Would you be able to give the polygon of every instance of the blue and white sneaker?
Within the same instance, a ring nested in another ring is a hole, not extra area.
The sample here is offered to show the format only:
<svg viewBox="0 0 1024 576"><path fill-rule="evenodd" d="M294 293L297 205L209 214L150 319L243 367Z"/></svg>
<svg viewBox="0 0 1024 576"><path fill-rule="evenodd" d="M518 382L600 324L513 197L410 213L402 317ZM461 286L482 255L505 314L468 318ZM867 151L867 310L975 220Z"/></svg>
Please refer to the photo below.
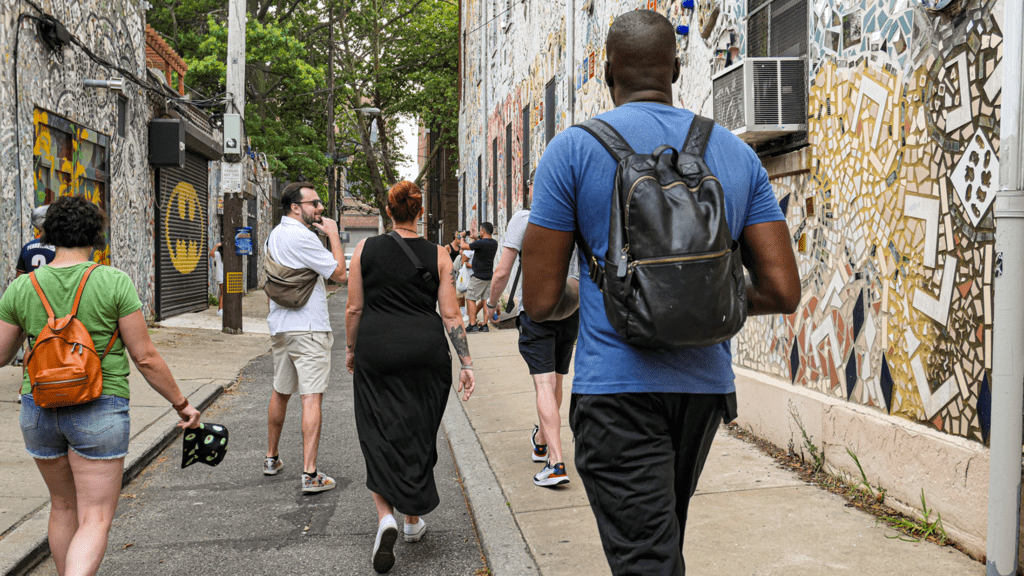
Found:
<svg viewBox="0 0 1024 576"><path fill-rule="evenodd" d="M545 465L543 470L534 477L534 482L537 486L548 487L552 487L570 482L565 470L564 463L557 463L553 465L549 463Z"/></svg>
<svg viewBox="0 0 1024 576"><path fill-rule="evenodd" d="M546 462L548 453L547 444L538 444L536 441L536 436L539 432L539 428L536 424L531 435L532 459L535 462Z"/></svg>

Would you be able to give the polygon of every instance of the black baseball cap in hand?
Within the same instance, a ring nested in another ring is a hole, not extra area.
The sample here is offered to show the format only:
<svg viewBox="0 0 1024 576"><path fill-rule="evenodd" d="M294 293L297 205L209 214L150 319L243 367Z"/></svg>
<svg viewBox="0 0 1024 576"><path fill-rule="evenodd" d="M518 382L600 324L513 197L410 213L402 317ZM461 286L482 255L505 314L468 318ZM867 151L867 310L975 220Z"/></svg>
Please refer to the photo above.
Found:
<svg viewBox="0 0 1024 576"><path fill-rule="evenodd" d="M228 442L228 429L222 425L207 423L201 423L197 429L186 428L183 437L183 444L182 469L199 461L210 466L215 466L221 462L226 454Z"/></svg>

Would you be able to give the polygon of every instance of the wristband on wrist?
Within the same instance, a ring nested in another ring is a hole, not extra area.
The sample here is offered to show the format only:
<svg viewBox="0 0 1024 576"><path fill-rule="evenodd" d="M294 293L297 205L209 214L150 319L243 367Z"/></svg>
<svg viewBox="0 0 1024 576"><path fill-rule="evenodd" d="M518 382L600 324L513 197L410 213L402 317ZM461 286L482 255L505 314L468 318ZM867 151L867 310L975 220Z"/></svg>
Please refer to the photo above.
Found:
<svg viewBox="0 0 1024 576"><path fill-rule="evenodd" d="M473 367L470 363L470 365L461 365L461 370L468 370L473 371Z"/></svg>
<svg viewBox="0 0 1024 576"><path fill-rule="evenodd" d="M172 404L172 407L178 412L180 412L189 406L189 402L187 398L187 396L182 403L178 404Z"/></svg>

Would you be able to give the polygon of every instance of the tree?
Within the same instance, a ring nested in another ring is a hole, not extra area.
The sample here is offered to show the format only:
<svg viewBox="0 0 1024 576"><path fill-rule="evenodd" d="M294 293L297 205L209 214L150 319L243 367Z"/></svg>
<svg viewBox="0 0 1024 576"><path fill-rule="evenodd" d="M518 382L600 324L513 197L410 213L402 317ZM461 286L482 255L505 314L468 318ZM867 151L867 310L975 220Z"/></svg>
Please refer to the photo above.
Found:
<svg viewBox="0 0 1024 576"><path fill-rule="evenodd" d="M402 159L400 151L402 140L397 128L398 120L403 117L420 118L427 126L436 126L450 134L456 134L458 114L457 79L458 24L456 5L444 0L363 0L341 3L337 52L340 81L345 87L337 92L340 101L338 123L347 139L359 146L349 176L369 193L362 199L378 208L386 224L390 224L385 209L388 187L399 179L396 167ZM350 113L344 111L368 106L381 109L380 117L376 119ZM372 143L370 122L377 122L379 139Z"/></svg>
<svg viewBox="0 0 1024 576"><path fill-rule="evenodd" d="M324 192L323 173L328 162L325 156L326 125L324 118L325 101L322 91L324 84L324 66L319 54L309 49L304 39L310 30L317 28L320 11L315 2L295 2L286 17L278 17L273 3L262 5L249 1L249 13L246 29L246 103L244 117L246 135L250 138L253 150L265 153L271 170L288 179L308 179L317 184L320 192ZM189 66L186 81L189 87L201 97L224 95L225 89L227 42L226 7L222 0L159 0L150 15L151 25L167 37ZM218 110L235 112L220 104Z"/></svg>
<svg viewBox="0 0 1024 576"><path fill-rule="evenodd" d="M385 209L387 189L398 179L396 166L403 160L398 122L402 118L416 118L452 137L438 140L451 143L457 133L457 62L458 38L457 5L448 0L248 0L245 129L255 148L267 154L271 169L287 178L311 180L323 195L325 166L343 156L352 157L350 179L364 200L377 207L387 222ZM155 0L149 15L150 25L163 34L188 63L187 84L201 99L224 94L228 12L223 0ZM338 150L333 159L327 155L330 111L335 111ZM351 111L371 106L382 110L377 118ZM329 93L324 82L333 63L335 90ZM371 141L371 121L378 124L378 139Z"/></svg>

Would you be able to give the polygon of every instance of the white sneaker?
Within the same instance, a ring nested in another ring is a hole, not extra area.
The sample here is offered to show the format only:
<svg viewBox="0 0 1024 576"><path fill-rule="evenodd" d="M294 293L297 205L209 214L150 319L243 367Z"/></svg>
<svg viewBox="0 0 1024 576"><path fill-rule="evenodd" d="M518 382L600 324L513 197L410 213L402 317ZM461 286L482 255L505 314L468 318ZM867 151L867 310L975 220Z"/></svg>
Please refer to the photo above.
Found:
<svg viewBox="0 0 1024 576"><path fill-rule="evenodd" d="M389 514L382 519L379 525L374 546L372 558L372 562L374 570L379 573L384 573L389 571L393 567L395 560L393 549L398 536L397 524L393 516Z"/></svg>
<svg viewBox="0 0 1024 576"><path fill-rule="evenodd" d="M223 309L218 309L217 313L215 314L218 316L223 316Z"/></svg>
<svg viewBox="0 0 1024 576"><path fill-rule="evenodd" d="M421 517L417 523L413 524L404 524L404 540L407 542L417 542L422 538L426 531L426 524L422 517Z"/></svg>

